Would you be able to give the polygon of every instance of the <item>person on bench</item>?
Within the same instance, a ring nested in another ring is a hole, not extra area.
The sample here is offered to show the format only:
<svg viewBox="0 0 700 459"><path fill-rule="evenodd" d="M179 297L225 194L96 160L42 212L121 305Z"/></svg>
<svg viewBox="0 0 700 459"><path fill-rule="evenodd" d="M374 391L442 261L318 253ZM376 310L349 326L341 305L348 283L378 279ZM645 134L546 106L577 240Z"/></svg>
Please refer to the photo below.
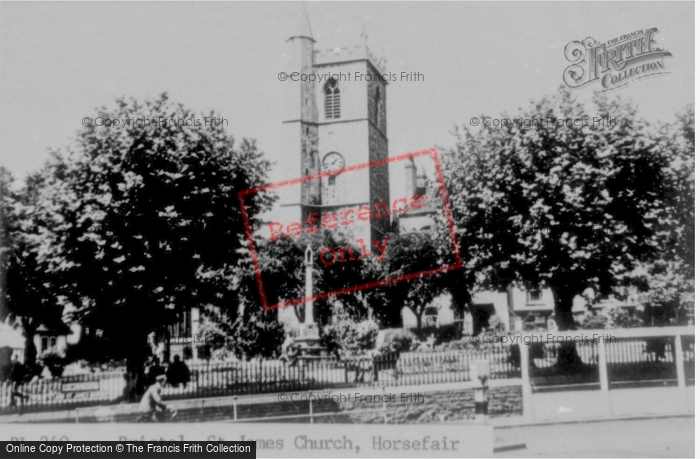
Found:
<svg viewBox="0 0 700 459"><path fill-rule="evenodd" d="M286 348L283 352L283 354L280 358L280 360L291 367L295 367L298 362L299 358L301 354L301 349L299 344L292 344Z"/></svg>

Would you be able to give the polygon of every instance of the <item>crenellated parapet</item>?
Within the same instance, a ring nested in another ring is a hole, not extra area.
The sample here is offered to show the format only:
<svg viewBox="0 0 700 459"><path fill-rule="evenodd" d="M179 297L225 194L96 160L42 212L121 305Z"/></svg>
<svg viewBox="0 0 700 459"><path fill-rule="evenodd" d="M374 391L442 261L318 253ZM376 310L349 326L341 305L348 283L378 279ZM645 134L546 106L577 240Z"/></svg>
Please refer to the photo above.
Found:
<svg viewBox="0 0 700 459"><path fill-rule="evenodd" d="M386 59L375 54L364 44L357 44L359 45L324 49L318 49L314 51L314 62L316 66L340 63L359 60L367 60L377 69L379 73L386 73Z"/></svg>

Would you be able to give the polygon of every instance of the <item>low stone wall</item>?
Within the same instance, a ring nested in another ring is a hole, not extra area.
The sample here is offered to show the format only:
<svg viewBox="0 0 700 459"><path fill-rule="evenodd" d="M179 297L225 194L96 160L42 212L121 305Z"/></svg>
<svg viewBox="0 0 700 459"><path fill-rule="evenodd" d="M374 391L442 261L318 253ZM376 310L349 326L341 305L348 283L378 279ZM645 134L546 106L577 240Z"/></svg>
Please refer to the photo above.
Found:
<svg viewBox="0 0 700 459"><path fill-rule="evenodd" d="M335 397L336 403L328 399L313 402L314 423L385 423L397 423L425 423L474 419L474 390L470 388L432 391L420 391L410 392L411 387L399 387L387 387L384 392L376 388L349 388L344 391L330 392ZM271 419L270 422L308 422L310 409L307 392L285 393L287 401L277 401L278 395L251 403L243 399L237 400L236 410L237 420L269 418L289 415L289 419ZM198 422L229 421L234 418L233 398L220 399L213 407L203 399L201 406L197 407L197 401L188 401L188 407L174 405L178 411L175 422ZM518 416L522 414L522 391L520 385L502 386L488 389L489 417ZM138 414L134 405L134 410L124 410L120 413L109 414L108 410L103 410L101 415L84 414L80 416L79 423L96 422L134 422ZM314 396L327 396L329 392L314 392Z"/></svg>
<svg viewBox="0 0 700 459"><path fill-rule="evenodd" d="M408 392L404 402L400 401L401 393L386 391L396 396L394 401L386 404L386 417L388 423L422 423L474 419L474 389L456 390L415 393ZM489 417L496 417L522 415L522 393L521 386L505 386L493 388L488 391L489 409ZM384 412L382 403L366 402L346 402L339 404L339 416L329 416L327 422L374 423L384 423ZM358 411L377 409L381 410L371 413L361 413ZM313 422L324 422L324 418L320 417Z"/></svg>

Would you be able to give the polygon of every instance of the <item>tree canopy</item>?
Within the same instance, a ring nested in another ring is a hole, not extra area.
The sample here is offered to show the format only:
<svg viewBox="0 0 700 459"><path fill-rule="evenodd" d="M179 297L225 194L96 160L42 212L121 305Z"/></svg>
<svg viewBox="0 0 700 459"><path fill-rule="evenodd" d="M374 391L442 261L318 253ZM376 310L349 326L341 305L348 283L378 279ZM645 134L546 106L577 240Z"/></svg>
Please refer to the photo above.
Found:
<svg viewBox="0 0 700 459"><path fill-rule="evenodd" d="M55 152L41 173L41 186L32 205L30 223L34 226L36 258L51 279L53 296L50 300L75 307L75 318L86 325L103 329L106 336L124 350L128 371L137 387L141 386L142 363L147 353L146 336L169 325L177 311L206 304L227 305L237 301L233 286L234 269L241 258L245 230L237 192L265 184L270 164L257 149L254 141L245 139L237 144L220 125L183 123L195 115L181 105L171 103L165 95L143 102L119 99L115 108L100 108L95 118L147 121L142 123L130 123L122 128L90 125L80 131L73 146ZM260 225L259 214L271 207L274 198L264 193L258 193L247 201L247 210L253 226Z"/></svg>
<svg viewBox="0 0 700 459"><path fill-rule="evenodd" d="M41 236L41 230L33 224L33 214L42 180L40 175L34 174L27 177L24 187L20 187L8 170L0 166L0 320L21 323L26 341L26 348L25 360L32 365L36 361L37 351L33 339L37 328L41 323L48 324L60 323L64 308L53 300L49 282L51 278L46 271L46 267L37 256L38 241Z"/></svg>
<svg viewBox="0 0 700 459"><path fill-rule="evenodd" d="M572 312L573 298L589 287L602 294L607 294L624 281L626 274L659 256L663 237L658 224L667 214L668 181L666 175L670 160L657 131L647 122L639 118L634 107L621 101L597 96L589 108L577 101L568 90L562 88L556 95L544 97L513 117L505 114L500 118L533 121L484 126L473 135L466 127L456 131L456 144L442 153L449 200L459 234L460 247L469 271L475 273L473 288L504 289L514 284L529 288L551 288L555 299L555 315L560 329L575 329Z"/></svg>

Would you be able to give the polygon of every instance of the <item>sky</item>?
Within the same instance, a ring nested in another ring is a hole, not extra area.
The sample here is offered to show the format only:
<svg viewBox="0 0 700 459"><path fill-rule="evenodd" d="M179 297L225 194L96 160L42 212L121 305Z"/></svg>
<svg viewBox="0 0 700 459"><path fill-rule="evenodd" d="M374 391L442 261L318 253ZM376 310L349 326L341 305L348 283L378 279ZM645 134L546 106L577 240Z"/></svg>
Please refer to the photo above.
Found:
<svg viewBox="0 0 700 459"><path fill-rule="evenodd" d="M285 69L283 54L300 6L293 2L235 3L213 2L0 2L0 163L20 178L39 168L48 156L48 150L68 146L86 116L94 116L96 107L113 105L117 97L153 98L166 91L171 99L199 112L215 111L228 120L228 131L236 138L256 138L259 148L273 159L285 150L279 137L284 103L277 74ZM453 143L452 126L468 123L471 117L513 112L546 95L556 92L568 63L563 48L571 41L592 37L603 42L637 30L657 27L656 44L674 55L666 60L670 74L633 83L613 93L638 104L640 115L652 121L671 121L684 105L694 102L694 4L690 2L373 2L310 2L306 5L317 46L324 48L343 46L358 39L364 22L371 50L387 59L387 72L415 71L424 74L424 82L390 82L387 103L389 156ZM403 176L391 169L392 195L403 188ZM584 102L592 97L593 87L574 90Z"/></svg>

